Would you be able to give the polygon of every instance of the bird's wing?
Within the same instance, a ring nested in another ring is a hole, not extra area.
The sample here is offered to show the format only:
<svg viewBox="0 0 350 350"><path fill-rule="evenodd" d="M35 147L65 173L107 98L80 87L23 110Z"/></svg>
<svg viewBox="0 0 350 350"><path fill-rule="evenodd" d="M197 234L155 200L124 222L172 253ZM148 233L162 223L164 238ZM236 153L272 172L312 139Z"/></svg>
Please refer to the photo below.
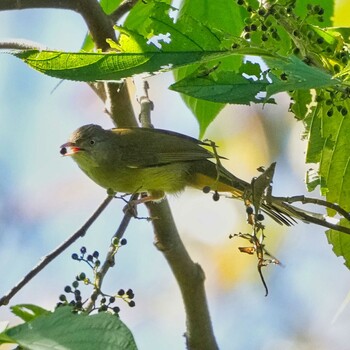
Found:
<svg viewBox="0 0 350 350"><path fill-rule="evenodd" d="M179 162L185 162L198 160L202 160L215 157L213 154L202 146L209 146L206 143L191 137L174 132L160 129L132 128L118 128L111 130L118 136L118 145L121 151L122 155L121 159L127 166L136 168L158 166Z"/></svg>

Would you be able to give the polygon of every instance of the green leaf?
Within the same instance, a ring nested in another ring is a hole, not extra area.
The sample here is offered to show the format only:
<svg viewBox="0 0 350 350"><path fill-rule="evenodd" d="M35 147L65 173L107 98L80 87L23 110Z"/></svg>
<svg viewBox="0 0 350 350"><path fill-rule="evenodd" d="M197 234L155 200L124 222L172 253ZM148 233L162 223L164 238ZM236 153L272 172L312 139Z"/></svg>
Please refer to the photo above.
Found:
<svg viewBox="0 0 350 350"><path fill-rule="evenodd" d="M233 36L239 37L244 25L243 19L247 13L242 6L239 6L235 1L227 0L221 0L219 7L217 2L209 0L184 0L180 9L178 22L186 22L188 18L192 18L208 27L219 30L223 33L227 33L230 37ZM202 138L209 124L213 121L220 111L224 108L224 104L200 99L189 95L182 94L183 100L195 116L199 124L200 129L200 133L199 137ZM175 80L180 81L198 69L200 65L196 64L195 65L187 66L179 69L174 72ZM226 65L232 71L237 71L242 62L242 57L230 57L220 61L222 67ZM203 37L198 37L198 41L207 40ZM222 38L220 43L224 43L224 38ZM213 65L219 63L216 60ZM229 43L232 44L232 39ZM235 20L231 21L233 17Z"/></svg>
<svg viewBox="0 0 350 350"><path fill-rule="evenodd" d="M201 66L196 72L171 86L171 89L200 99L208 100L214 102L244 104L248 104L251 102L263 102L263 98L260 99L255 96L261 91L265 91L266 87L269 83L266 79L255 81L250 78L246 78L241 74L228 71L210 72L206 73Z"/></svg>
<svg viewBox="0 0 350 350"><path fill-rule="evenodd" d="M302 90L321 87L330 87L340 83L338 80L318 69L307 65L294 56L286 58L276 57L265 57L269 65L275 68L268 73L268 78L261 71L259 65L248 61L241 65L239 72L225 71L221 69L220 65L215 69L208 67L205 68L201 67L195 72L181 80L171 86L171 89L198 98L215 102L226 103L245 104L263 102L271 102L267 99L272 95L284 91L295 90L302 89ZM258 96L258 93L267 92L267 97L262 96ZM280 75L285 75L286 78L281 79Z"/></svg>
<svg viewBox="0 0 350 350"><path fill-rule="evenodd" d="M331 202L337 203L342 206L347 210L350 210L350 168L349 164L350 144L348 141L350 132L350 123L349 112L345 115L342 114L343 109L350 112L350 105L349 101L343 101L335 106L329 105L328 101L331 101L329 93L325 93L323 101L318 103L316 107L312 109L309 116L310 120L307 124L309 133L309 140L306 159L308 163L320 163L319 171L319 175L321 179L321 192L327 195L327 200ZM330 118L327 114L330 109L333 113Z"/></svg>
<svg viewBox="0 0 350 350"><path fill-rule="evenodd" d="M350 269L350 235L345 234L334 230L328 230L326 233L328 240L329 243L332 244L334 253L339 257L343 257L345 261L345 265ZM339 224L346 227L350 227L350 226L349 222L345 219L341 219L343 220L340 220Z"/></svg>
<svg viewBox="0 0 350 350"><path fill-rule="evenodd" d="M239 35L241 32L244 25L244 18L247 13L242 6L238 5L236 1L226 0L220 0L220 3L210 0L184 0L181 6L179 16L180 21L187 17L192 17L209 27L218 29L223 32L229 33L231 35Z"/></svg>
<svg viewBox="0 0 350 350"><path fill-rule="evenodd" d="M150 52L142 53L73 53L53 51L42 51L34 50L11 53L21 59L27 64L40 72L50 76L62 79L81 81L118 80L138 74L146 72L156 72L171 66L172 68L203 60L204 61L227 55L228 52L219 51L213 52L200 51L174 52L168 52L154 51L150 49Z"/></svg>
<svg viewBox="0 0 350 350"><path fill-rule="evenodd" d="M51 312L39 306L31 304L17 304L19 305L11 306L11 309L12 313L19 317L23 320L27 322L32 320L39 316L43 315L48 314Z"/></svg>
<svg viewBox="0 0 350 350"><path fill-rule="evenodd" d="M173 8L170 6L171 0L150 0L146 1L139 1L133 8L128 15L123 25L130 30L138 31L139 33L144 35L145 38L147 38L152 30L150 30L150 26L152 22L153 17L157 16L157 13L160 13L161 17L168 16L168 11Z"/></svg>
<svg viewBox="0 0 350 350"><path fill-rule="evenodd" d="M312 107L305 119L306 132L308 132L308 145L306 157L307 163L319 163L319 167L318 172L314 171L308 173L307 182L308 187L311 191L319 184L321 192L326 198L330 202L338 204L346 210L350 212L350 145L349 141L350 129L350 119L348 111L350 111L350 102L337 95L332 91L319 90L316 95L318 103ZM350 268L350 236L331 230L330 229L327 233L329 243L333 245L333 249L336 254L344 257L346 266ZM346 220L342 219L340 224L350 228L350 223ZM335 215L334 211L328 210L329 215Z"/></svg>
<svg viewBox="0 0 350 350"><path fill-rule="evenodd" d="M312 96L311 95L310 90L306 90L300 89L301 90L296 90L294 91L290 94L293 100L293 101L290 108L297 120L303 120L307 114L308 112L309 104L310 104L312 100Z"/></svg>
<svg viewBox="0 0 350 350"><path fill-rule="evenodd" d="M285 91L303 89L301 90L325 87L330 87L340 83L338 79L333 79L333 76L315 67L310 66L306 64L301 60L295 56L291 56L287 58L265 57L264 60L271 69L271 73L269 75L273 82L267 88L267 97L268 97L279 92ZM281 78L282 73L285 77L285 80Z"/></svg>
<svg viewBox="0 0 350 350"><path fill-rule="evenodd" d="M137 349L135 342L131 333L118 317L109 313L100 313L92 316L76 314L73 314L70 307L59 307L55 312L37 317L33 321L8 329L4 332L6 336L12 339L19 345L27 350L47 350L51 349L60 350L74 349L75 350L94 350L98 349L111 350L117 349L130 350Z"/></svg>
<svg viewBox="0 0 350 350"><path fill-rule="evenodd" d="M106 14L110 14L117 9L122 2L124 0L100 0L100 5Z"/></svg>
<svg viewBox="0 0 350 350"><path fill-rule="evenodd" d="M308 23L316 25L323 27L331 26L333 22L332 23L332 19L334 14L334 0L297 0L296 2L295 13L302 18L307 18ZM323 21L318 20L319 16L317 14L313 15L310 15L310 10L308 10L308 5L312 5L312 7L318 6L324 10L324 12L322 15Z"/></svg>
<svg viewBox="0 0 350 350"><path fill-rule="evenodd" d="M3 331L1 334L0 332L0 345L3 344L8 344L15 343L15 341L4 333Z"/></svg>
<svg viewBox="0 0 350 350"><path fill-rule="evenodd" d="M348 27L331 27L329 28L325 28L324 30L328 33L335 37L339 37L339 35L340 35L343 41L348 44L350 43L350 28Z"/></svg>

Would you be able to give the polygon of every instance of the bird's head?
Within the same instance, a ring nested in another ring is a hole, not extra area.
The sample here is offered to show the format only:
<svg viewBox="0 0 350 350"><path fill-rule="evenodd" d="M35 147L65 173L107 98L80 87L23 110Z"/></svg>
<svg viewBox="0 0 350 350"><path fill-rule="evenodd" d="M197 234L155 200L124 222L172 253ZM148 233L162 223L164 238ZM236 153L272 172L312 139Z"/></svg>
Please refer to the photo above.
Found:
<svg viewBox="0 0 350 350"><path fill-rule="evenodd" d="M90 124L81 127L74 131L67 142L60 146L60 153L64 156L71 156L81 167L86 163L91 165L95 164L96 166L101 155L101 148L108 136L106 131L101 126Z"/></svg>

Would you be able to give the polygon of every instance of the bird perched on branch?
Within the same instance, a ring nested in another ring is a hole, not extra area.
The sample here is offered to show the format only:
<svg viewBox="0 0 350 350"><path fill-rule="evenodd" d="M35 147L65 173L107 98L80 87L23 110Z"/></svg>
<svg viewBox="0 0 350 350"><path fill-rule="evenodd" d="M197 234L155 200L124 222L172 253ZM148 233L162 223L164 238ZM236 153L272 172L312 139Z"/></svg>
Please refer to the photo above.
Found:
<svg viewBox="0 0 350 350"><path fill-rule="evenodd" d="M204 142L182 134L166 130L146 128L118 128L106 130L97 125L90 124L80 127L70 136L69 141L61 146L61 154L65 156L71 156L86 175L99 185L107 189L111 189L116 192L129 193L147 193L147 195L138 200L136 204L160 200L167 194L178 193L184 190L187 186L214 192L214 199L218 197L219 193L230 193L234 198L243 199L247 205L253 204L255 211L263 211L280 224L292 225L298 219L328 227L339 229L337 225L329 223L321 214L311 213L291 205L282 199L273 196L266 189L270 189L275 163L258 178L263 178L262 185L255 182L249 183L237 177L222 166L220 161L221 157L216 152L216 145L211 142Z"/></svg>

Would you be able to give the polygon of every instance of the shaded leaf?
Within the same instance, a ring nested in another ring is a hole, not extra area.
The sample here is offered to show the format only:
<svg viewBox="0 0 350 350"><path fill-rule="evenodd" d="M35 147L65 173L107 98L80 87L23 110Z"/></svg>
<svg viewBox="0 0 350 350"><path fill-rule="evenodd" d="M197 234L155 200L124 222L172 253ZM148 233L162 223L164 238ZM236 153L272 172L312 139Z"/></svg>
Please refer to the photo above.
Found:
<svg viewBox="0 0 350 350"><path fill-rule="evenodd" d="M333 247L333 250L335 254L339 257L343 257L345 261L345 265L350 269L350 235L349 235L332 230L328 230L326 233L328 241ZM340 222L341 225L346 227L350 227L350 225L348 221L344 219L343 218Z"/></svg>
<svg viewBox="0 0 350 350"><path fill-rule="evenodd" d="M320 88L321 87L329 87L341 83L337 79L333 79L333 76L315 67L310 66L306 64L301 60L295 56L291 56L287 58L279 58L264 57L264 59L271 69L271 74L269 74L273 82L267 87L267 95L268 97L279 92L292 90ZM285 75L285 79L280 78L282 74Z"/></svg>
<svg viewBox="0 0 350 350"><path fill-rule="evenodd" d="M127 328L117 316L107 313L101 313L91 316L85 315L73 314L70 307L59 307L55 312L37 317L33 321L8 329L4 332L6 336L10 338L16 343L27 350L46 350L50 349L63 350L69 349L80 350L94 350L98 349L111 350L117 349L130 350L136 349L136 345L132 335Z"/></svg>
<svg viewBox="0 0 350 350"><path fill-rule="evenodd" d="M247 78L242 75L227 71L214 72L206 74L202 67L190 76L172 85L171 84L171 89L197 98L215 102L242 104L248 104L251 102L263 102L263 97L261 100L255 96L261 91L265 91L266 87L269 83L268 81L264 79L257 81Z"/></svg>

